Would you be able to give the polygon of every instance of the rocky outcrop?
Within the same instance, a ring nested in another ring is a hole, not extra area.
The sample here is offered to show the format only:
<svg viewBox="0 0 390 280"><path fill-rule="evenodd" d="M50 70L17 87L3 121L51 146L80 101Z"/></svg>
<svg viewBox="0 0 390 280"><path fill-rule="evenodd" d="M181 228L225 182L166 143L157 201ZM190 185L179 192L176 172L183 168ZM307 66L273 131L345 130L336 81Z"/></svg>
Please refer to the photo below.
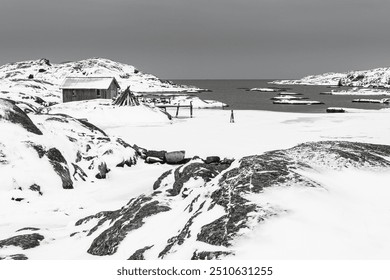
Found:
<svg viewBox="0 0 390 280"><path fill-rule="evenodd" d="M129 260L145 260L144 253L148 250L152 248L154 246L145 246L145 247L135 251L128 259Z"/></svg>
<svg viewBox="0 0 390 280"><path fill-rule="evenodd" d="M48 150L46 154L55 171L59 176L61 179L62 183L62 187L65 189L73 189L73 183L71 179L67 162L59 150L55 148L52 148Z"/></svg>
<svg viewBox="0 0 390 280"><path fill-rule="evenodd" d="M342 170L348 168L374 170L390 170L390 146L338 141L323 141L300 144L290 149L272 151L259 155L245 157L232 163L213 163L207 164L198 159L162 174L155 183L152 190L132 200L120 210L99 213L81 220L77 224L90 229L88 234L96 236L87 252L96 255L114 255L128 232L140 230L146 219L152 215L159 216L152 220L156 223L154 228L168 227L169 231L156 230L156 232L148 232L148 244L140 244L141 249L132 248L131 259L145 259L145 252L148 251L148 258L174 258L179 252L181 257L186 254L188 259L219 259L235 254L234 246L237 239L268 220L286 211L279 205L275 206L267 202L261 203L252 197L258 197L269 188L322 188L321 184L306 176L311 172L326 170ZM188 255L189 247L193 251ZM170 215L162 214L167 211Z"/></svg>
<svg viewBox="0 0 390 280"><path fill-rule="evenodd" d="M202 251L200 252L196 251L193 253L193 257L192 255L191 260L212 260L221 259L226 256L231 255L232 255L232 252L226 251Z"/></svg>
<svg viewBox="0 0 390 280"><path fill-rule="evenodd" d="M19 125L25 129L29 132L39 135L42 135L42 133L26 114L26 113L21 110L13 101L0 98L0 122L1 120L5 121Z"/></svg>
<svg viewBox="0 0 390 280"><path fill-rule="evenodd" d="M31 234L28 234L15 236L4 240L0 240L0 248L6 247L9 246L14 246L22 248L23 250L30 249L36 247L40 245L40 242L45 238L41 234L35 233Z"/></svg>
<svg viewBox="0 0 390 280"><path fill-rule="evenodd" d="M174 196L178 195L181 191L185 183L192 179L202 179L206 182L208 182L230 166L229 164L207 164L200 162L193 162L177 168L173 171L174 181L172 188L167 189L167 192ZM171 174L171 171L167 171L158 178L153 187L154 190L160 188L161 184L166 177Z"/></svg>
<svg viewBox="0 0 390 280"><path fill-rule="evenodd" d="M114 224L99 235L93 242L88 250L88 253L101 256L106 255L111 255L115 253L120 243L126 236L129 232L138 229L143 225L146 218L156 214L170 210L171 208L158 202L151 197L141 196L140 197L133 199L123 208L119 210L110 212L101 212L94 216L79 220L75 225L79 225L93 218L98 218L100 220L97 226L92 229L89 234L93 233L97 228L107 221Z"/></svg>
<svg viewBox="0 0 390 280"><path fill-rule="evenodd" d="M29 258L26 255L22 254L12 254L14 255L10 255L4 256L0 255L0 260L26 260Z"/></svg>

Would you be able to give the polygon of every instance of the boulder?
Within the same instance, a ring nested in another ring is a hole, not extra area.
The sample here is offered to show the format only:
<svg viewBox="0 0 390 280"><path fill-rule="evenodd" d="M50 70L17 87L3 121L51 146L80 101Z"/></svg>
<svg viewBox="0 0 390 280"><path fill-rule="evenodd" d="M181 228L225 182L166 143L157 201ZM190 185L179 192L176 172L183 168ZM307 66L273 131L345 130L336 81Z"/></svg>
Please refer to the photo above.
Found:
<svg viewBox="0 0 390 280"><path fill-rule="evenodd" d="M164 163L165 161L165 155L167 152L163 150L163 151L148 150L148 152L147 150L145 154L147 159L148 157L157 158L163 161Z"/></svg>
<svg viewBox="0 0 390 280"><path fill-rule="evenodd" d="M161 159L157 157L147 157L145 160L145 162L150 164L159 163L164 163L164 160Z"/></svg>
<svg viewBox="0 0 390 280"><path fill-rule="evenodd" d="M167 152L165 155L165 159L166 163L171 164L178 164L182 163L185 158L185 151L175 151L171 152Z"/></svg>
<svg viewBox="0 0 390 280"><path fill-rule="evenodd" d="M216 156L209 156L203 161L207 164L215 163L219 163L220 161L220 157Z"/></svg>
<svg viewBox="0 0 390 280"><path fill-rule="evenodd" d="M108 168L106 163L105 162L101 162L98 167L99 173L94 176L98 179L104 179L106 178L106 174L111 171L110 170L109 168Z"/></svg>

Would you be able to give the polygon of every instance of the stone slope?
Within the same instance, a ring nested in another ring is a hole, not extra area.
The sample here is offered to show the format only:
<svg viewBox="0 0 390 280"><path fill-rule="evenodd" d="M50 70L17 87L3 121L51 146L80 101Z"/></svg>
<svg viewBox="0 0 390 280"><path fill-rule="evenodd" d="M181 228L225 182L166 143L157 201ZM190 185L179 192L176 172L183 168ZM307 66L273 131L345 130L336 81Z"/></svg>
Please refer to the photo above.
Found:
<svg viewBox="0 0 390 280"><path fill-rule="evenodd" d="M206 164L199 160L194 160L171 171L166 172L154 183L153 190L131 200L119 210L102 212L79 220L75 226L80 228L77 234L79 238L84 235L92 237L93 241L87 252L93 255L104 256L127 253L129 259L168 259L172 258L189 259L206 259L221 258L234 254L234 245L236 240L272 217L277 216L286 210L267 203L263 204L256 203L252 197L263 193L268 188L322 188L321 184L306 176L307 172L320 172L326 170L342 170L346 169L367 170L390 170L390 146L338 141L325 141L300 144L290 149L273 151L258 155L245 157L231 164Z"/></svg>

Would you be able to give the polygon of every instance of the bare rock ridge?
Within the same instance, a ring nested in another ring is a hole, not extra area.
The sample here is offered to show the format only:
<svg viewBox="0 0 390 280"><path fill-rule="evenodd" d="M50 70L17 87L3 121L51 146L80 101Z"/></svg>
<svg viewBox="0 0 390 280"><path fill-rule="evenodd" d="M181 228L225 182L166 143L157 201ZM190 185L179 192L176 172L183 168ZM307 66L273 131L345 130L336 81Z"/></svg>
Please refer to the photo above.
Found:
<svg viewBox="0 0 390 280"><path fill-rule="evenodd" d="M307 142L286 150L278 150L243 158L230 164L206 164L198 160L193 160L186 164L161 175L149 192L132 199L119 210L102 212L82 219L76 223L76 227L91 228L86 234L94 239L88 250L90 254L102 256L115 254L121 248L128 251L129 259L163 259L170 255L179 255L188 259L208 259L223 258L234 253L234 241L256 226L284 210L269 204L262 205L251 200L251 194L261 195L267 188L277 187L290 188L298 187L311 188L320 188L320 184L305 176L303 171L328 169L337 170L351 168L372 170L373 169L390 169L390 146L338 141ZM129 234L133 235L138 231L148 228L161 228L161 224L166 230L148 232L147 242L125 239ZM177 220L172 217L182 217ZM190 247L193 251L187 252Z"/></svg>
<svg viewBox="0 0 390 280"><path fill-rule="evenodd" d="M0 248L1 248L9 246L14 246L22 248L24 250L30 249L36 247L40 245L40 242L45 238L41 234L35 233L31 234L18 235L4 240L0 240Z"/></svg>
<svg viewBox="0 0 390 280"><path fill-rule="evenodd" d="M35 125L31 120L13 101L0 98L0 120L2 120L6 122L18 124L29 132L39 135L42 135L42 133Z"/></svg>

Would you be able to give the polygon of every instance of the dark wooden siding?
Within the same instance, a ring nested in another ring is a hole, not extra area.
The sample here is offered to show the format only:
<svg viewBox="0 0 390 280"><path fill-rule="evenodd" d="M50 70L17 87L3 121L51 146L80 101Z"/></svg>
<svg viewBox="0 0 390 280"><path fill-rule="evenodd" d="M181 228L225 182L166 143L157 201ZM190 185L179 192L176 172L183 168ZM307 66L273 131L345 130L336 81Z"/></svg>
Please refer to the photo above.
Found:
<svg viewBox="0 0 390 280"><path fill-rule="evenodd" d="M74 89L76 90L68 89L63 89L63 102L79 101L84 100L96 99L97 97L97 90L95 89Z"/></svg>
<svg viewBox="0 0 390 280"><path fill-rule="evenodd" d="M106 98L111 98L111 99L117 96L118 92L118 89L115 83L113 82L112 82L108 90L107 89L108 97Z"/></svg>
<svg viewBox="0 0 390 280"><path fill-rule="evenodd" d="M62 90L63 94L63 102L79 101L84 100L88 100L100 98L105 99L112 99L112 98L117 96L118 90L116 85L113 81L110 86L107 90L103 89L100 90L100 96L97 95L98 91L97 89L64 89Z"/></svg>

